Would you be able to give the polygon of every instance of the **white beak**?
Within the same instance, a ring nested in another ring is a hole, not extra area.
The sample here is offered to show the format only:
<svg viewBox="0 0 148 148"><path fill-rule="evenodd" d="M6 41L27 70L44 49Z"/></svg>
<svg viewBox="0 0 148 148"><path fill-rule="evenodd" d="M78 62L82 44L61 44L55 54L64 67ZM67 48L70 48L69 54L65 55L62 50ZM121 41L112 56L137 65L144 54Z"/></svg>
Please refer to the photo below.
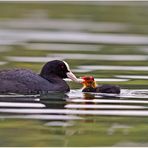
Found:
<svg viewBox="0 0 148 148"><path fill-rule="evenodd" d="M80 80L77 79L75 75L71 72L67 72L66 74L68 78L69 78L73 81L79 83L81 83Z"/></svg>

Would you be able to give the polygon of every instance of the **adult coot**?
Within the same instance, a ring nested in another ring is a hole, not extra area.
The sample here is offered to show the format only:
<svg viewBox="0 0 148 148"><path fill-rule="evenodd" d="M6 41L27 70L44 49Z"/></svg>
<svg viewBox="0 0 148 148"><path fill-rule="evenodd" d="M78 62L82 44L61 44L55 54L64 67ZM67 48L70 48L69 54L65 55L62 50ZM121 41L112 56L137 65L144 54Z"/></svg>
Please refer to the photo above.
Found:
<svg viewBox="0 0 148 148"><path fill-rule="evenodd" d="M95 79L94 81L94 77L90 76L85 76L81 78L83 79L82 83L83 85L82 92L93 92L104 93L119 94L120 94L120 87L116 85L105 84L101 85L97 85Z"/></svg>
<svg viewBox="0 0 148 148"><path fill-rule="evenodd" d="M63 79L64 78L69 78L76 82L79 82L76 77L70 70L68 65L66 62L57 60L53 60L46 63L42 68L40 74L37 74L30 70L24 69L16 69L4 70L0 71L0 93L21 93L25 94L32 93L38 93L44 91L53 91L64 92L68 92L70 89L68 85Z"/></svg>

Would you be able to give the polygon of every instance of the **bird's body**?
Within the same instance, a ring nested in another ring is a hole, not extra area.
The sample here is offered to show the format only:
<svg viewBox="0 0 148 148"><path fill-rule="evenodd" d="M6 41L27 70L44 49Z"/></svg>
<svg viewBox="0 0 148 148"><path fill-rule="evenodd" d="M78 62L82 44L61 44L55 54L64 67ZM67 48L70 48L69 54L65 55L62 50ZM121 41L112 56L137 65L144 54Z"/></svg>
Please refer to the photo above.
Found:
<svg viewBox="0 0 148 148"><path fill-rule="evenodd" d="M30 70L26 69L16 69L4 70L0 71L0 93L21 93L25 94L32 93L38 93L44 91L53 91L64 92L68 92L70 89L68 85L68 84L62 79L67 77L65 73L69 73L69 69L64 65L62 61L55 60L54 62L50 62L46 63L42 69L40 74L38 74Z"/></svg>
<svg viewBox="0 0 148 148"><path fill-rule="evenodd" d="M84 76L83 78L82 76L83 82L81 83L85 86L82 88L82 92L88 92L103 93L107 93L116 94L120 94L120 87L116 85L105 84L101 85L97 85L93 77L91 76Z"/></svg>
<svg viewBox="0 0 148 148"><path fill-rule="evenodd" d="M59 78L60 77L51 77L50 81L48 81L39 75L30 70L24 69L12 69L14 70L9 70L1 71L0 74L0 92L3 93L7 93L11 92L16 93L37 93L43 91L59 91L66 92L70 90L69 86L67 84L64 80ZM57 82L58 80L58 84Z"/></svg>
<svg viewBox="0 0 148 148"><path fill-rule="evenodd" d="M96 88L96 92L105 93L116 94L120 94L120 87L117 85L105 84L101 84L103 85L98 85Z"/></svg>

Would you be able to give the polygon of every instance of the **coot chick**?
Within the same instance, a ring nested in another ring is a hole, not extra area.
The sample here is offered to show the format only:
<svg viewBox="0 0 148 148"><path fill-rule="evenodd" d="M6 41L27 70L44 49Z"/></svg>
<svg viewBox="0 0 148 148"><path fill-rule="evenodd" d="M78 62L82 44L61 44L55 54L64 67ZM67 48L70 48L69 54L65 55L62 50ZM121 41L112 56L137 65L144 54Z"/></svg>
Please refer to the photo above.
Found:
<svg viewBox="0 0 148 148"><path fill-rule="evenodd" d="M64 92L68 92L70 89L68 85L63 79L65 78L69 78L76 82L79 82L74 74L71 72L69 67L67 63L63 61L58 60L54 60L46 63L42 68L40 74L37 74L30 70L26 69L19 69L1 70L0 73L0 93L6 94L9 93L19 93L23 94L38 93L46 91L53 91Z"/></svg>
<svg viewBox="0 0 148 148"><path fill-rule="evenodd" d="M82 92L93 92L104 93L119 94L120 94L120 87L116 85L105 84L101 85L97 85L95 79L94 81L94 77L90 76L85 76L81 78L83 79L82 85L83 84Z"/></svg>

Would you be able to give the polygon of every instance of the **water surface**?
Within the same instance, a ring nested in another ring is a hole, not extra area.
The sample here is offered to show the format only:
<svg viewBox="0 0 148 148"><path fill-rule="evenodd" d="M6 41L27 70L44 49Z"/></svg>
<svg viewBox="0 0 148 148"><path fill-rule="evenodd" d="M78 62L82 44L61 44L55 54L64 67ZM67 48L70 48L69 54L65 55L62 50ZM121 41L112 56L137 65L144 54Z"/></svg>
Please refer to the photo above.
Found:
<svg viewBox="0 0 148 148"><path fill-rule="evenodd" d="M8 3L0 2L0 69L21 67L22 68L28 68L38 73L45 62L56 59L64 60L68 62L73 72L79 77L86 75L93 75L98 84L118 84L121 88L121 95L94 93L81 93L81 84L76 84L67 79L65 79L72 89L68 94L51 92L33 95L11 94L0 94L0 146L28 146L39 147L82 146L139 146L139 147L148 146L148 127L147 123L148 109L148 79L147 75L148 67L148 39L147 2L61 2L57 3L51 2L25 3Z"/></svg>

